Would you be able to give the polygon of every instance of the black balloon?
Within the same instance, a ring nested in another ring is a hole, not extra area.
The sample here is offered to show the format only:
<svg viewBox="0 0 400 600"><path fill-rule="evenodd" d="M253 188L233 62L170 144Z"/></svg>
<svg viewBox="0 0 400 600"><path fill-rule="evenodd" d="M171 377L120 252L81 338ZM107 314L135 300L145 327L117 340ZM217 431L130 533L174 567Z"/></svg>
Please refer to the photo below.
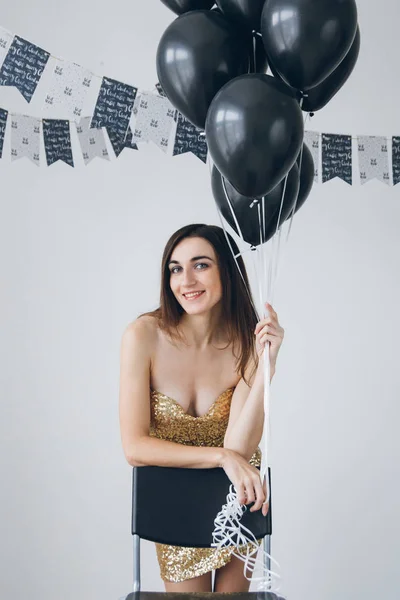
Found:
<svg viewBox="0 0 400 600"><path fill-rule="evenodd" d="M261 19L261 30L265 47L270 63L287 84L299 90L305 91L321 83L341 62L351 47L356 33L357 23L357 9L355 0L266 0Z"/></svg>
<svg viewBox="0 0 400 600"><path fill-rule="evenodd" d="M270 191L282 180L294 163L300 150L303 139L303 116L292 90L271 76L260 74L248 74L236 78L225 85L215 97L208 112L206 124L206 137L211 156L219 171L228 179L238 192L247 197L262 197Z"/></svg>
<svg viewBox="0 0 400 600"><path fill-rule="evenodd" d="M175 19L164 33L159 43L157 53L157 72L159 80L168 98L175 107L196 126L204 129L207 112L211 102L217 92L231 79L248 71L250 46L251 40L249 35L240 35L236 27L217 11L208 10L206 11L191 11Z"/></svg>
<svg viewBox="0 0 400 600"><path fill-rule="evenodd" d="M174 12L179 15L187 12L193 10L206 9L210 9L214 4L214 0L161 0L163 4L164 4Z"/></svg>
<svg viewBox="0 0 400 600"><path fill-rule="evenodd" d="M258 73L262 73L267 74L269 64L261 36L257 35L254 36L255 50L255 70L254 72Z"/></svg>
<svg viewBox="0 0 400 600"><path fill-rule="evenodd" d="M358 58L360 47L360 31L358 26L357 31L352 45L349 51L343 60L329 76L317 86L307 91L307 95L303 100L302 110L309 112L314 112L323 108L342 87L350 76L356 64Z"/></svg>
<svg viewBox="0 0 400 600"><path fill-rule="evenodd" d="M285 188L285 178L268 194L264 198L264 222L265 232L260 240L260 221L258 205L262 206L261 200L255 201L238 193L235 189L219 172L217 168L213 166L211 178L213 194L217 205L223 216L238 235L242 235L244 240L252 245L257 246L268 241L275 234L279 217L279 226L284 222L292 211L299 189L299 172L296 162L288 174ZM233 210L241 232L239 232L232 214ZM226 195L224 188L225 181ZM263 213L261 210L261 218ZM283 191L284 196L282 201Z"/></svg>
<svg viewBox="0 0 400 600"><path fill-rule="evenodd" d="M237 21L240 25L244 25L250 30L260 31L260 25L261 15L264 3L265 0L216 0L216 3L225 15L233 20Z"/></svg>
<svg viewBox="0 0 400 600"><path fill-rule="evenodd" d="M294 214L303 206L309 195L314 182L314 163L312 155L307 145L304 142L302 150L299 155L296 162L300 170L300 185L297 200L295 203ZM293 211L291 211L287 218L287 219L291 217Z"/></svg>

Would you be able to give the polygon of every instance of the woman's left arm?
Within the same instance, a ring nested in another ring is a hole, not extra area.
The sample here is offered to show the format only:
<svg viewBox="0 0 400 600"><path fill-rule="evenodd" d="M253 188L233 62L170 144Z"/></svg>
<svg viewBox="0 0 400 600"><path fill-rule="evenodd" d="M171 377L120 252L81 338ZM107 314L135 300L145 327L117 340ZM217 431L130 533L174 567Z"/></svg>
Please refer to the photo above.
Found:
<svg viewBox="0 0 400 600"><path fill-rule="evenodd" d="M261 439L264 421L264 373L263 360L260 360L250 388L242 378L234 391L232 398L229 420L224 440L224 447L234 450L249 460L254 453ZM257 354L261 359L266 343L270 344L269 352L270 364L270 380L274 377L277 357L284 337L284 330L279 323L277 314L268 302L266 306L269 312L269 317L260 321L255 328Z"/></svg>

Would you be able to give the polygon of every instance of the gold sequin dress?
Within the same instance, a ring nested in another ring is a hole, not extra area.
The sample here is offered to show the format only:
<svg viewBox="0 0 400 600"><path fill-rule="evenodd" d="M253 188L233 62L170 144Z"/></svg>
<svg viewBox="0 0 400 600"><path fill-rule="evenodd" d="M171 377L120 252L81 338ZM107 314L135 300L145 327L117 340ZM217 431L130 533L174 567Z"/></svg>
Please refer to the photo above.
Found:
<svg viewBox="0 0 400 600"><path fill-rule="evenodd" d="M156 391L151 390L151 413L150 436L187 445L222 447L225 433L228 424L231 400L235 388L229 388L218 397L205 415L197 417L187 414L177 401ZM164 581L179 582L196 577L223 566L231 560L232 547L218 549L209 548L180 547L156 543L156 551L159 564L161 577ZM261 463L261 452L258 448L250 460L250 464L260 467Z"/></svg>

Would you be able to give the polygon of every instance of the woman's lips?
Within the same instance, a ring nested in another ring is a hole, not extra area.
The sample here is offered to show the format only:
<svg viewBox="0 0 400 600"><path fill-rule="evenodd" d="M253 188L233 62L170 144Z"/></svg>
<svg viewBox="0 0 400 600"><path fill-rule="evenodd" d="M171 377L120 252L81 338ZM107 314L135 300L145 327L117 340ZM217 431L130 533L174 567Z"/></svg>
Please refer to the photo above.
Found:
<svg viewBox="0 0 400 600"><path fill-rule="evenodd" d="M187 301L192 301L196 300L202 296L204 292L205 291L201 291L201 292L196 294L195 296L189 297L184 294L183 295Z"/></svg>

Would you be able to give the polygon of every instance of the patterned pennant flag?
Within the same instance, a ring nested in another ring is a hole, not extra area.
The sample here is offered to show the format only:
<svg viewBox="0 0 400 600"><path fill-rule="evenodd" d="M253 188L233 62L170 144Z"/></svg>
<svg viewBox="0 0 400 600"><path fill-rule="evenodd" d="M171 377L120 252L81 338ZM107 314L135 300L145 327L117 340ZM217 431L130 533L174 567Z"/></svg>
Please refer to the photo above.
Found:
<svg viewBox="0 0 400 600"><path fill-rule="evenodd" d="M5 109L0 109L0 158L2 158L2 153L4 141L6 126L7 121L8 111L4 110Z"/></svg>
<svg viewBox="0 0 400 600"><path fill-rule="evenodd" d="M352 141L351 136L336 134L328 134L322 133L322 182L324 183L336 177L340 178L350 185L352 185Z"/></svg>
<svg viewBox="0 0 400 600"><path fill-rule="evenodd" d="M108 130L113 129L117 134L118 139L124 140L127 133L137 91L137 88L120 82L115 80L104 77L101 85L91 123L91 128L97 128L104 127Z"/></svg>
<svg viewBox="0 0 400 600"><path fill-rule="evenodd" d="M53 115L64 116L70 120L79 121L87 92L90 87L93 75L91 72L77 64L57 59L53 68L51 81L45 97L43 108L46 115Z"/></svg>
<svg viewBox="0 0 400 600"><path fill-rule="evenodd" d="M173 156L189 152L194 154L205 163L207 162L207 154L208 150L204 135L202 135L202 130L198 128L189 121L180 113L178 113L178 119L175 143L173 152Z"/></svg>
<svg viewBox="0 0 400 600"><path fill-rule="evenodd" d="M400 136L393 136L392 141L392 159L393 181L393 185L397 185L400 181Z"/></svg>
<svg viewBox="0 0 400 600"><path fill-rule="evenodd" d="M85 117L80 120L79 124L76 124L77 131L85 164L86 165L96 156L104 159L109 160L109 155L105 144L104 129L90 128L90 117Z"/></svg>
<svg viewBox="0 0 400 600"><path fill-rule="evenodd" d="M2 65L11 45L14 35L10 32L1 27L0 28L0 67Z"/></svg>
<svg viewBox="0 0 400 600"><path fill-rule="evenodd" d="M304 131L304 141L311 152L314 164L314 182L319 183L320 175L321 144L320 143L320 133L312 131Z"/></svg>
<svg viewBox="0 0 400 600"><path fill-rule="evenodd" d="M168 149L169 141L174 124L174 120L176 109L174 109L168 99L151 93L142 93L139 100L135 105L136 116L135 129L133 137L133 141L138 142L145 142L152 141L161 149L166 153Z"/></svg>
<svg viewBox="0 0 400 600"><path fill-rule="evenodd" d="M128 131L126 137L122 136L116 131L112 129L107 129L108 134L114 150L116 157L118 157L124 148L128 148L138 150L137 145L133 141L133 136L132 131L130 127L128 127Z"/></svg>
<svg viewBox="0 0 400 600"><path fill-rule="evenodd" d="M49 58L50 54L37 46L17 36L15 36L0 70L0 86L15 86L29 103L30 102Z"/></svg>
<svg viewBox="0 0 400 600"><path fill-rule="evenodd" d="M159 95L163 97L166 97L166 95L160 83L158 82L155 87Z"/></svg>
<svg viewBox="0 0 400 600"><path fill-rule="evenodd" d="M59 160L66 162L70 166L74 167L72 152L69 121L68 120L48 119L43 121L43 127L44 141L47 164L49 166Z"/></svg>
<svg viewBox="0 0 400 600"><path fill-rule="evenodd" d="M39 167L40 165L40 119L29 116L21 115L13 115L11 119L11 157L12 161L25 157L26 157Z"/></svg>
<svg viewBox="0 0 400 600"><path fill-rule="evenodd" d="M360 182L363 184L375 178L386 184L390 185L389 167L387 138L380 136L358 136L358 152L359 164Z"/></svg>

